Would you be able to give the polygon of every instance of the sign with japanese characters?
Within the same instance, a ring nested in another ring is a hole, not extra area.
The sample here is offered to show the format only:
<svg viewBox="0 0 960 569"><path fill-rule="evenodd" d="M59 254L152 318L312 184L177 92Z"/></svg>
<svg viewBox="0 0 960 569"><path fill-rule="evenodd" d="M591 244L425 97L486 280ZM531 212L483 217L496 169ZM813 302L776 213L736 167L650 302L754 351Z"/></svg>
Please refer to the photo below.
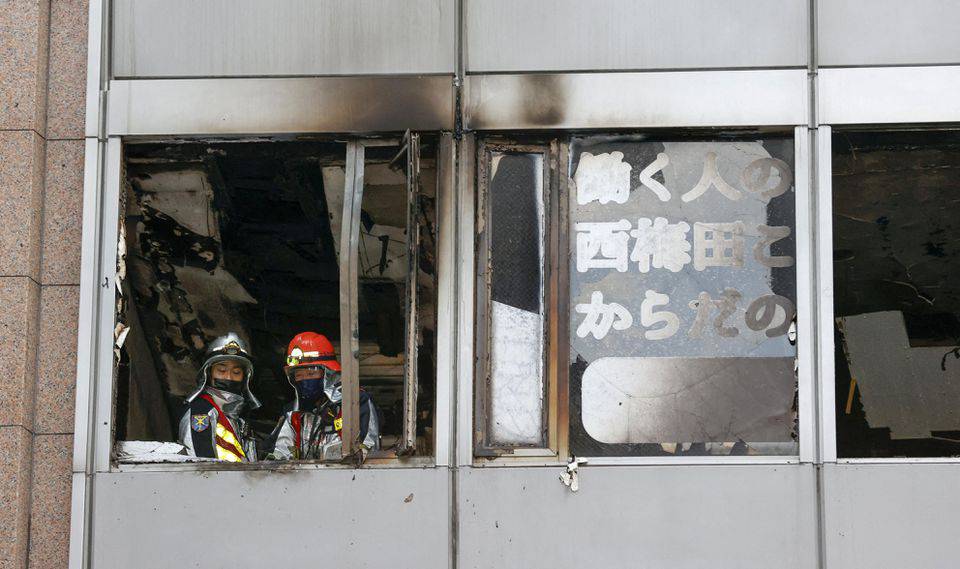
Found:
<svg viewBox="0 0 960 569"><path fill-rule="evenodd" d="M760 440L790 440L795 330L795 195L792 139L657 141L593 136L573 143L569 198L571 386L581 387L582 427L597 441L614 443ZM705 412L719 415L717 427L734 416L743 428L717 432L692 418ZM685 394L698 401L719 397L732 401L726 409L713 409L710 404L678 405L677 400ZM750 380L752 375L758 387L745 408L737 408L737 393ZM628 394L631 419L609 419L624 407L623 393ZM709 362L705 358L741 373L713 373ZM750 420L774 427L750 431ZM671 425L658 424L657 417L669 418ZM691 424L683 424L683 414L690 413Z"/></svg>

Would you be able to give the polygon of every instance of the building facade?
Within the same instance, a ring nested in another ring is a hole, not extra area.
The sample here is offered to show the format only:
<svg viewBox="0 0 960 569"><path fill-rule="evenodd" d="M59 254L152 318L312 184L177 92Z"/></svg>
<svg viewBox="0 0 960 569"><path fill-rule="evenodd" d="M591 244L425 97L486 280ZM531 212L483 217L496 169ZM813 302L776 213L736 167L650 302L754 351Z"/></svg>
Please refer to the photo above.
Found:
<svg viewBox="0 0 960 569"><path fill-rule="evenodd" d="M763 1L327 1L9 1L4 11L3 112L3 327L2 450L6 467L0 556L9 567L249 566L276 561L362 567L540 567L567 563L662 567L951 567L960 449L960 304L956 210L960 201L960 43L953 32L960 10L952 2ZM332 338L343 368L343 459L230 464L191 460L178 448L176 426L206 345L224 331L238 331L253 347L262 408L250 421L263 440L292 392L280 368L289 337L307 328ZM357 461L361 389L380 406L381 448Z"/></svg>

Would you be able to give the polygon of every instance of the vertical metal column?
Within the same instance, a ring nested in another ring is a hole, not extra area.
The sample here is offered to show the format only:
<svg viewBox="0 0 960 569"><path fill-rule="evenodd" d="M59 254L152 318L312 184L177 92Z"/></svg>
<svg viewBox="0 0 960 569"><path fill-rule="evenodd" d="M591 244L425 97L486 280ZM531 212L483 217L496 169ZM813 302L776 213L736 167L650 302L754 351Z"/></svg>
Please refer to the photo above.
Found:
<svg viewBox="0 0 960 569"><path fill-rule="evenodd" d="M340 356L342 368L342 452L344 459L353 455L356 449L359 432L359 352L358 307L358 262L359 230L364 174L364 149L361 143L352 141L347 143L342 223L340 246Z"/></svg>
<svg viewBox="0 0 960 569"><path fill-rule="evenodd" d="M102 362L98 361L100 341L101 290L100 283L101 265L103 190L110 175L106 129L106 101L110 75L111 0L90 0L88 22L86 95L84 138L85 142L82 248L79 301L76 394L71 503L69 568L86 569L92 565L93 505L94 482L98 451L109 459L109 447L98 450L97 395L98 371ZM119 139L111 150L119 157Z"/></svg>
<svg viewBox="0 0 960 569"><path fill-rule="evenodd" d="M419 252L420 245L418 220L419 216L420 158L419 134L407 132L405 143L407 157L406 167L407 229L407 267L405 312L407 316L405 324L405 348L403 394L403 413L402 440L397 453L403 455L415 452L417 414L418 364L418 335L419 329L418 308L418 288Z"/></svg>

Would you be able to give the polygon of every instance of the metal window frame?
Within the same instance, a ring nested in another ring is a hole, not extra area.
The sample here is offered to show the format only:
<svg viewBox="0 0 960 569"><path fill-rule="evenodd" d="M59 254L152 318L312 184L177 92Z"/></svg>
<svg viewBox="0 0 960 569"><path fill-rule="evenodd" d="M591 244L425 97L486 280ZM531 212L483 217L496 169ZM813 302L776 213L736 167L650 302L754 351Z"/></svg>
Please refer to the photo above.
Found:
<svg viewBox="0 0 960 569"><path fill-rule="evenodd" d="M816 175L818 192L816 205L818 254L817 263L819 303L818 318L818 366L819 388L818 401L821 405L818 416L820 426L819 441L822 463L852 464L960 464L960 457L876 457L854 458L839 457L837 449L837 427L836 418L834 316L833 228L832 147L833 125L819 125L817 136L817 150L818 162ZM943 129L958 130L957 123L936 122L926 123L917 121L907 124L888 122L873 122L869 125L838 126L838 128L862 131L866 130L886 132L899 130L903 127L919 131L926 131ZM871 120L879 120L880 116L870 116ZM902 70L892 75L896 78ZM921 107L921 115L925 112Z"/></svg>
<svg viewBox="0 0 960 569"><path fill-rule="evenodd" d="M560 396L559 385L561 372L558 358L560 338L559 324L562 307L558 302L561 258L559 254L560 218L560 165L560 142L556 138L545 142L523 142L508 138L487 137L476 143L476 172L475 249L476 261L473 265L475 277L475 304L474 349L476 354L474 376L477 380L474 385L473 413L476 418L472 452L474 457L487 461L498 458L539 460L548 459L558 460L562 455L558 446L560 433L564 430L558 421ZM542 156L542 196L544 208L543 244L544 256L541 268L543 281L543 351L541 355L544 385L542 415L543 445L498 445L487 440L489 411L490 356L492 347L491 324L491 273L488 269L491 251L491 229L490 166L494 154L538 154Z"/></svg>
<svg viewBox="0 0 960 569"><path fill-rule="evenodd" d="M407 203L407 243L408 265L405 290L405 319L404 326L405 346L403 390L403 420L401 441L395 453L382 451L371 453L374 457L402 456L411 454L415 450L418 379L417 337L418 333L418 292L417 277L419 253L419 233L416 229L419 207L417 198L420 191L420 154L419 133L407 131L403 138L353 139L347 143L345 168L344 195L340 244L342 265L340 273L340 334L343 401L342 453L346 461L359 450L356 446L359 435L359 290L359 243L364 182L365 149L369 147L401 146L394 161L400 160L405 154ZM436 440L433 446L435 451L438 445Z"/></svg>
<svg viewBox="0 0 960 569"><path fill-rule="evenodd" d="M589 464L599 466L752 464L757 465L810 463L818 461L818 451L835 432L831 424L824 423L823 409L826 405L819 398L829 395L832 402L832 386L816 380L818 372L818 352L822 357L822 339L817 320L822 311L815 279L822 269L822 260L815 257L815 244L824 238L817 232L819 216L815 210L814 175L819 174L822 183L823 171L815 173L811 167L813 158L813 137L808 126L796 126L789 130L783 129L784 134L792 134L794 142L797 320L798 453L793 455L661 457L626 456L612 457L583 457ZM542 456L494 454L490 457L478 453L473 460L473 466L550 465L566 460L569 454L568 430L569 410L568 378L563 366L554 365L558 368L557 389L548 403L557 413L551 417L555 434L555 460ZM562 230L569 223L565 203L568 197L567 176L564 169L556 178L563 182L550 187L558 193L557 229L559 234L555 240L562 251L568 250L569 231ZM481 174L484 140L475 143L478 149L461 153L463 158L475 160L476 176L470 171L460 172L469 182L467 196L476 191L476 209L481 209ZM478 274L463 280L478 286L477 293L461 288L461 298L472 298L477 305L470 313L479 320L475 328L475 343L479 345L484 333L480 322L482 293ZM568 256L560 255L557 298L561 309L569 303ZM559 336L552 344L558 351L550 356L555 363L569 347L569 313L559 317ZM474 393L480 393L482 373L479 365L469 370L472 377L463 375L466 370L461 366L460 385L470 385ZM561 165L569 165L569 132L553 140ZM480 405L470 400L465 408L462 399L459 411L462 422L466 417L465 409L475 414ZM479 416L469 423L475 438L482 428ZM474 352L465 353L461 347L461 361L474 362ZM477 236L473 228L461 226L462 235ZM471 451L476 453L473 437L461 442L462 453L466 442L471 443ZM503 140L503 135L489 135L490 140ZM470 259L469 267L474 268L479 265ZM476 219L470 210L468 219Z"/></svg>
<svg viewBox="0 0 960 569"><path fill-rule="evenodd" d="M817 400L820 406L817 417L819 426L818 441L818 462L829 463L837 461L836 438L834 335L833 328L834 310L833 251L832 199L832 127L820 124L817 131L816 205L817 283L817 331L818 345L817 369L818 384Z"/></svg>
<svg viewBox="0 0 960 569"><path fill-rule="evenodd" d="M420 238L418 219L420 211L419 198L421 187L420 166L421 152L419 134L408 131L404 136L402 152L406 153L407 241L407 274L405 308L405 345L403 399L403 414L402 437L398 454L409 455L415 451L416 433L416 418L419 372L418 364L419 358L417 339L419 330L419 286L418 281Z"/></svg>
<svg viewBox="0 0 960 569"><path fill-rule="evenodd" d="M116 370L114 358L114 328L116 323L118 242L120 223L120 199L124 182L124 138L113 136L104 140L86 139L85 158L81 284L77 374L78 379L73 461L74 511L85 524L73 524L77 544L84 541L86 517L93 499L89 483L95 473L150 471L274 470L282 463L173 463L151 464L116 463L113 459ZM363 178L363 147L400 145L401 138L352 138L346 143L345 186L344 218L340 253L355 261L348 271L341 271L341 346L352 346L341 358L344 369L344 433L359 432L359 381L347 377L359 370L359 339L355 337L357 310L357 279L344 291L344 279L358 273L357 258L359 235L347 237L350 226L359 229ZM449 399L454 377L452 371L442 369L440 361L452 362L454 346L437 342L437 395L434 432L433 456L412 456L399 460L393 451L375 451L362 466L375 468L428 467L450 460L450 448L440 448L450 434L451 408L441 396ZM450 133L439 133L438 155L437 199L448 208L453 195L455 147ZM453 279L452 252L447 251L438 261L438 306L450 306L455 300L450 284ZM342 463L303 461L282 464L284 469L353 468L361 465L347 460ZM452 240L455 220L446 218L450 213L438 206L437 226L446 227L443 239ZM344 457L350 457L350 444L344 439ZM354 319L342 318L345 312L352 313ZM438 255L445 244L438 242ZM351 419L348 404L355 413ZM349 341L344 342L344 327Z"/></svg>

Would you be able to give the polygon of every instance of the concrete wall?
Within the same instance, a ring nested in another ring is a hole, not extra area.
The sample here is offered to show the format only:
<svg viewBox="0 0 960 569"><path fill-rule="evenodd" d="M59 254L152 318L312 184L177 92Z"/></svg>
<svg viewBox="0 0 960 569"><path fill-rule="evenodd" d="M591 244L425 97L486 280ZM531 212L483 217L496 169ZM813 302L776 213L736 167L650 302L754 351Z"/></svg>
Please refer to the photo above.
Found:
<svg viewBox="0 0 960 569"><path fill-rule="evenodd" d="M0 402L0 568L59 568L67 565L69 533L71 451L73 442L75 363L80 252L79 248L83 173L87 2L83 0L8 0L0 5L0 188Z"/></svg>

